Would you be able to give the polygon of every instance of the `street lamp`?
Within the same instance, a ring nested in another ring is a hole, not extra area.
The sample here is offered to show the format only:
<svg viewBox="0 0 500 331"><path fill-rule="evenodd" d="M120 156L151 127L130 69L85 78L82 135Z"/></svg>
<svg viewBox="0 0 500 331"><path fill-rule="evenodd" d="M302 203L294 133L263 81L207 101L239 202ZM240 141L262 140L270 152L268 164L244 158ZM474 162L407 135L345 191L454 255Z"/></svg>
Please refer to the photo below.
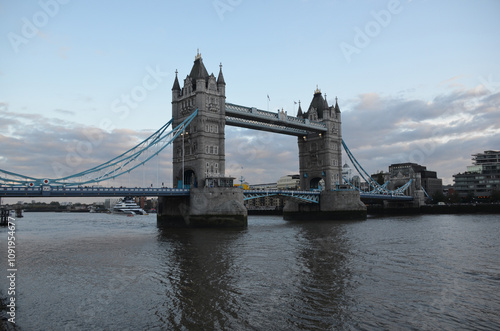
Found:
<svg viewBox="0 0 500 331"><path fill-rule="evenodd" d="M185 127L183 127L183 132L181 133L182 139L182 172L181 176L182 184L182 188L185 188L184 178L185 176L185 152L184 135L189 135L189 132L185 131Z"/></svg>
<svg viewBox="0 0 500 331"><path fill-rule="evenodd" d="M181 174L182 188L184 188L184 166L185 168L184 159L185 150L184 143L184 127L183 129L183 133L181 133L182 141L182 172Z"/></svg>

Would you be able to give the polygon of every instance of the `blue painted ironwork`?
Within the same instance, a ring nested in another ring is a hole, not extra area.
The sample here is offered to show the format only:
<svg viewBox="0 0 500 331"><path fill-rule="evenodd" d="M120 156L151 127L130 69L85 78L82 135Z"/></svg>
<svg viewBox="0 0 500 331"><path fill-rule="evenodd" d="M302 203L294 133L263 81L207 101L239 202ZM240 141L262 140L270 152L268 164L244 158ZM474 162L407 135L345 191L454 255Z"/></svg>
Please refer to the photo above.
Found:
<svg viewBox="0 0 500 331"><path fill-rule="evenodd" d="M345 151L351 162L359 174L369 185L373 189L367 194L379 194L382 196L397 196L406 197L404 192L411 184L413 180L411 179L404 185L399 188L395 190L391 190L387 189L388 182L382 185L378 184L365 170L357 160L347 146L343 139L342 141L342 145ZM354 187L354 185L344 178L348 184ZM411 201L414 197L410 197Z"/></svg>
<svg viewBox="0 0 500 331"><path fill-rule="evenodd" d="M69 187L59 186L43 185L38 187L28 187L24 186L20 187L0 187L0 197L88 197L139 196L189 196L189 189L161 188L133 188L121 187L117 188L109 187Z"/></svg>
<svg viewBox="0 0 500 331"><path fill-rule="evenodd" d="M386 194L378 193L360 192L360 196L361 200L384 200L405 201L412 201L414 200L413 196L400 195Z"/></svg>
<svg viewBox="0 0 500 331"><path fill-rule="evenodd" d="M320 192L316 191L304 191L282 190L244 190L244 201L248 200L267 197L274 196L283 196L307 202L314 203L319 203Z"/></svg>
<svg viewBox="0 0 500 331"><path fill-rule="evenodd" d="M34 196L120 196L124 195L147 196L180 195L189 195L189 189L147 188L122 188L82 187L88 184L92 185L107 180L112 179L127 173L144 164L157 155L180 135L198 113L197 109L174 129L167 132L168 127L172 124L172 119L150 136L131 149L112 159L97 166L70 176L52 179L31 177L0 169L0 184L5 186L0 188L0 196L23 197ZM325 123L285 115L284 112L273 113L249 107L226 103L226 124L231 125L297 136L305 135L312 132L321 133L327 130ZM410 200L414 197L405 196L404 191L411 185L412 180L396 190L387 190L387 183L380 185L368 174L356 159L342 139L342 145L352 163L360 175L373 189L369 192L360 192L362 198L396 200ZM320 192L316 191L260 190L244 190L245 200L277 195L288 197L311 203L319 203ZM149 152L154 147L158 147L155 152ZM354 185L346 180L347 183L356 189Z"/></svg>
<svg viewBox="0 0 500 331"><path fill-rule="evenodd" d="M131 171L144 164L157 155L177 138L191 122L198 113L198 108L174 129L167 133L167 128L172 124L172 119L158 130L139 144L118 156L108 161L87 170L65 177L51 179L30 177L0 169L0 184L12 186L17 186L22 185L34 187L45 185L74 186L98 183L107 180L116 178ZM159 147L152 154L153 146ZM11 176L11 178L6 177Z"/></svg>

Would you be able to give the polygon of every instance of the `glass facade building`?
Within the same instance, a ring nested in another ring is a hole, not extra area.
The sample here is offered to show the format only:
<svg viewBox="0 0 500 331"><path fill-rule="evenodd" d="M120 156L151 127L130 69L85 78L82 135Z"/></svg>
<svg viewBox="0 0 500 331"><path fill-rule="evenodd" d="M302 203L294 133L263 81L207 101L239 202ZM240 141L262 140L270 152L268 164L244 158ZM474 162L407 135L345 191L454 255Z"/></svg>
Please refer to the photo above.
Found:
<svg viewBox="0 0 500 331"><path fill-rule="evenodd" d="M483 153L474 154L472 155L473 165L468 167L466 172L454 175L454 189L461 197L472 196L476 198L485 198L490 197L493 191L500 191L500 151L494 151L490 150Z"/></svg>

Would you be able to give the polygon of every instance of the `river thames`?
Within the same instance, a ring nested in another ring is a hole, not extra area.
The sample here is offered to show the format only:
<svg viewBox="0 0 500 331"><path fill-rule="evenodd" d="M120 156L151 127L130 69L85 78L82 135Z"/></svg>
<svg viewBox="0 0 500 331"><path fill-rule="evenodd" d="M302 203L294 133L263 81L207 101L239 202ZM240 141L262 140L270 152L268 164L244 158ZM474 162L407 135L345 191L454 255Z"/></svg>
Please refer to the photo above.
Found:
<svg viewBox="0 0 500 331"><path fill-rule="evenodd" d="M345 222L288 222L277 216L250 216L246 229L158 229L155 215L128 217L116 215L81 213L25 213L25 217L16 220L16 326L21 330L394 330L500 330L500 215L429 215L369 218L365 221ZM0 233L2 279L7 276L7 228L2 227ZM2 280L0 297L7 302L8 282Z"/></svg>

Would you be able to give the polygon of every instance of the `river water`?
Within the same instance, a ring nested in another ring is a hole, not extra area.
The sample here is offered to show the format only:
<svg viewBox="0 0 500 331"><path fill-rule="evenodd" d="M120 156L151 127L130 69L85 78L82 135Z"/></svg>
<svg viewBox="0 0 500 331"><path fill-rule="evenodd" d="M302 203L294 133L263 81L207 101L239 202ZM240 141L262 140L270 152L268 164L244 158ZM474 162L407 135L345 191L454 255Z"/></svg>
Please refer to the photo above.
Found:
<svg viewBox="0 0 500 331"><path fill-rule="evenodd" d="M21 330L374 330L489 330L500 329L500 217L496 215L429 215L375 218L353 222L288 222L277 216L250 216L247 229L158 229L155 215L130 217L103 214L25 213L25 217L16 221L16 325ZM0 228L0 275L7 275L7 228ZM2 280L0 297L6 300L8 283Z"/></svg>

